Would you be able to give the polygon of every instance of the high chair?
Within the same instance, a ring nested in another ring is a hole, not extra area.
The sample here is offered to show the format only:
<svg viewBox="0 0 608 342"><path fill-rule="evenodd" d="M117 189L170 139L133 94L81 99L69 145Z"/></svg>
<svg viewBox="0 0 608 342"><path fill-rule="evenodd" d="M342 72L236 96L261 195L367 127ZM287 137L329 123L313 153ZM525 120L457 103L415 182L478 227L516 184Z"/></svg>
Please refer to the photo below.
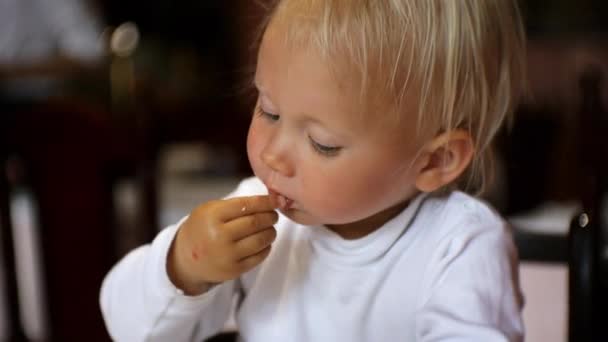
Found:
<svg viewBox="0 0 608 342"><path fill-rule="evenodd" d="M599 69L590 68L581 76L581 85L583 96L583 106L580 118L580 127L579 164L584 178L580 180L582 212L574 217L570 227L568 264L569 268L569 341L591 341L608 340L608 335L602 321L608 308L607 256L605 252L608 245L608 228L606 221L608 206L606 201L608 194L608 144L604 138L608 130L608 111L602 107L599 91L605 77Z"/></svg>
<svg viewBox="0 0 608 342"><path fill-rule="evenodd" d="M584 70L580 77L581 99L581 108L576 119L575 159L571 161L578 172L577 183L579 190L577 197L581 205L580 211L572 217L567 235L529 233L515 226L515 236L521 261L554 262L566 264L568 268L568 340L573 342L586 341L608 341L608 335L602 321L608 306L608 287L606 255L608 226L606 222L608 190L608 144L604 138L608 129L608 113L601 103L600 94L601 85L605 78L601 69L591 66Z"/></svg>

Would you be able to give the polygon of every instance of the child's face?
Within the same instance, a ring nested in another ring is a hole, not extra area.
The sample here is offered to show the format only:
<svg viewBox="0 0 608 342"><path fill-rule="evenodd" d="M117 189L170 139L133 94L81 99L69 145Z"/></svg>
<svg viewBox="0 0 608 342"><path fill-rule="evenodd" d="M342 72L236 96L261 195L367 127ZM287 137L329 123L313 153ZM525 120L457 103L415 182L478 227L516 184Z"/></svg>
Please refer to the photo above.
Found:
<svg viewBox="0 0 608 342"><path fill-rule="evenodd" d="M287 198L288 208L282 208L283 213L298 223L313 225L317 224L338 225L352 223L383 214L387 210L405 202L415 194L415 157L419 147L414 142L412 125L405 124L391 129L381 128L378 122L383 120L381 110L359 115L357 86L353 86L345 79L339 81L319 57L309 50L288 51L281 41L270 31L265 37L261 46L255 80L260 93L248 135L248 156L254 172L266 185L269 189Z"/></svg>

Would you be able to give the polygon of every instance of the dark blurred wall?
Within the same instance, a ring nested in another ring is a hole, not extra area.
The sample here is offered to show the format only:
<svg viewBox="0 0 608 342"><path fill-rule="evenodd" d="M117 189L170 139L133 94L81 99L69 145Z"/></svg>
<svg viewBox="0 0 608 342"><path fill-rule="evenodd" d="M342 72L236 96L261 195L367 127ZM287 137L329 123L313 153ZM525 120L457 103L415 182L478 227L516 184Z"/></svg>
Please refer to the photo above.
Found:
<svg viewBox="0 0 608 342"><path fill-rule="evenodd" d="M146 1L138 0L130 1L102 0L100 6L108 24L114 26L127 21L135 21L141 33L141 44L133 57L136 73L136 109L144 113L150 124L151 139L158 144L184 140L200 140L216 145L224 145L236 150L240 157L239 170L248 170L244 151L246 134L252 102L248 79L251 74L254 59L251 41L261 10L256 1L243 0L233 1L179 1L157 0Z"/></svg>
<svg viewBox="0 0 608 342"><path fill-rule="evenodd" d="M583 116L590 114L582 99L592 96L600 98L592 110L599 111L608 107L608 0L555 0L551 1L531 0L521 0L528 38L528 90L517 111L513 125L501 141L507 180L508 203L505 209L508 213L521 212L535 207L545 201L571 201L580 198L580 181L583 177L577 161L579 157L578 145L581 137L579 122ZM595 87L584 93L581 87L582 76L591 70L601 81Z"/></svg>
<svg viewBox="0 0 608 342"><path fill-rule="evenodd" d="M526 28L530 36L547 35L553 35L557 36L566 34L587 33L595 33L599 34L608 32L608 1L602 0L553 0L549 1L541 0L520 0L521 5L526 19Z"/></svg>

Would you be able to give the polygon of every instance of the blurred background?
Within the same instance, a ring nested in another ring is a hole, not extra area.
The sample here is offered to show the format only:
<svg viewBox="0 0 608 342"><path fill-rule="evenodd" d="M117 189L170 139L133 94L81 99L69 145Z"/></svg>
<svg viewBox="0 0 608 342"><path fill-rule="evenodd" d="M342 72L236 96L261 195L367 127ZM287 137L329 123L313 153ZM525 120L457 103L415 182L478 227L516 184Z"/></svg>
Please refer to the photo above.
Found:
<svg viewBox="0 0 608 342"><path fill-rule="evenodd" d="M112 265L133 247L150 241L160 228L172 223L204 201L224 196L250 171L245 153L245 137L255 94L250 87L258 26L264 14L264 1L130 0L0 0L0 205L1 253L0 339L8 341L109 341L99 312L98 295L102 279ZM528 34L529 90L519 106L515 120L499 137L497 183L484 195L513 223L522 260L520 271L527 304L524 313L527 326L527 341L567 341L572 309L569 281L572 218L589 204L601 210L605 188L602 176L608 158L603 137L608 103L608 2L601 0L522 0ZM596 265L608 255L599 243L593 245L599 249Z"/></svg>

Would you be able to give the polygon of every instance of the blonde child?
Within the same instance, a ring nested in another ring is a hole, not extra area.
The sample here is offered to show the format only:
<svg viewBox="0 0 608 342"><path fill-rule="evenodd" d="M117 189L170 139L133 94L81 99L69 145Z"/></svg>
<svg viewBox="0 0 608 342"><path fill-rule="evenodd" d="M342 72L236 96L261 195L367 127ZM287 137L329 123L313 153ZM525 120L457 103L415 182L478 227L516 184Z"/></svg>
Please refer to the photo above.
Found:
<svg viewBox="0 0 608 342"><path fill-rule="evenodd" d="M152 243L132 251L106 276L101 293L101 306L110 334L119 341L200 341L219 332L233 311L241 338L246 341L521 341L523 333L516 253L506 223L484 203L454 188L459 184L483 184L492 139L511 110L522 79L523 34L516 0L280 0L271 10L261 42L254 82L259 94L248 137L248 156L256 177L244 180L228 198L202 204L185 219L163 230Z"/></svg>

